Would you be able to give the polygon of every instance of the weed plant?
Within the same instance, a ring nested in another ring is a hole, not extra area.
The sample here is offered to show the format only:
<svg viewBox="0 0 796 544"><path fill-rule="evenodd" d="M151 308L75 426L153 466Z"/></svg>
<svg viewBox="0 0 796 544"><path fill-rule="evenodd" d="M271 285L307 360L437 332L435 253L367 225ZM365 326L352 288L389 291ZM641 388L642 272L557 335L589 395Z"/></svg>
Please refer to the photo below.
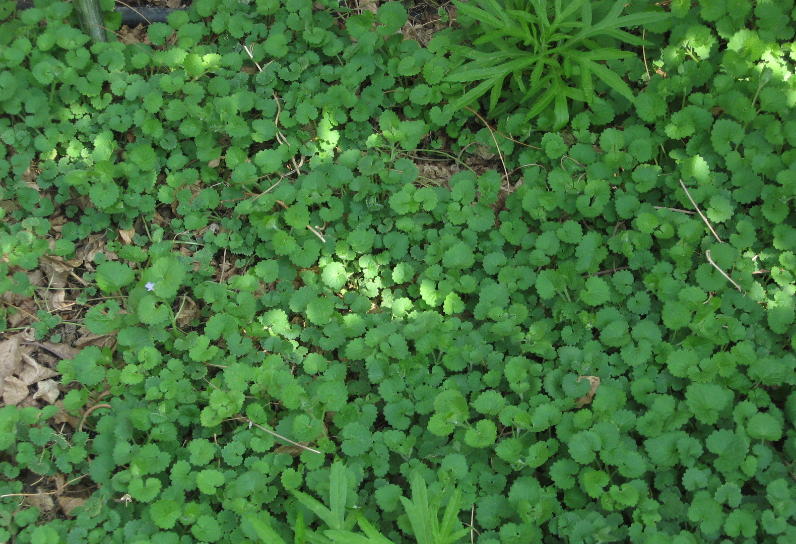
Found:
<svg viewBox="0 0 796 544"><path fill-rule="evenodd" d="M31 543L301 543L538 544L627 542L653 544L789 544L796 541L796 333L794 299L796 292L796 92L793 0L607 1L482 0L438 6L441 21L426 21L426 38L411 39L406 8L395 1L356 11L334 0L201 0L134 35L121 30L109 0L102 1L107 29L126 38L94 43L81 29L72 3L38 0L27 11L0 0L0 374L0 542Z"/></svg>

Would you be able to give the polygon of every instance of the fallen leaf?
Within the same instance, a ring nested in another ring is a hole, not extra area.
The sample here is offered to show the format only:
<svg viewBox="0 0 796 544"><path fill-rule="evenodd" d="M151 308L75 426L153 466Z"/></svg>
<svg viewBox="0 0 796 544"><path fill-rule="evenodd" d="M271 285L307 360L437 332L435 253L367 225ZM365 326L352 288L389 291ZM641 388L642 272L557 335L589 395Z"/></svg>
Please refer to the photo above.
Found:
<svg viewBox="0 0 796 544"><path fill-rule="evenodd" d="M38 391L33 396L34 399L42 399L50 405L54 404L60 395L59 382L49 379L37 382Z"/></svg>
<svg viewBox="0 0 796 544"><path fill-rule="evenodd" d="M69 517L73 517L72 512L75 508L85 505L86 500L81 498L73 497L65 497L59 496L57 499L58 502L65 515Z"/></svg>
<svg viewBox="0 0 796 544"><path fill-rule="evenodd" d="M75 430L79 424L80 418L76 416L71 414L64 409L62 400L58 400L53 404L59 408L58 413L54 416L52 420L54 424L58 424L65 423L69 425Z"/></svg>
<svg viewBox="0 0 796 544"><path fill-rule="evenodd" d="M16 335L0 343L0 397L4 392L5 379L19 372L22 366L22 359L20 349L20 335Z"/></svg>
<svg viewBox="0 0 796 544"><path fill-rule="evenodd" d="M195 302L189 297L185 297L184 302L176 319L177 323L180 327L185 327L189 325L192 320L197 319L201 317L201 313Z"/></svg>
<svg viewBox="0 0 796 544"><path fill-rule="evenodd" d="M576 400L577 408L581 408L586 405L591 403L596 392L599 386L601 381L599 377L595 376L578 376L578 383L583 379L588 379L591 385L589 392L583 396Z"/></svg>
<svg viewBox="0 0 796 544"><path fill-rule="evenodd" d="M32 494L24 497L23 504L37 508L43 512L49 512L53 510L55 506L55 502L53 499L52 495L40 492L41 493Z"/></svg>
<svg viewBox="0 0 796 544"><path fill-rule="evenodd" d="M124 243L128 245L133 243L133 238L136 233L135 229L131 229L127 230L120 229L118 232Z"/></svg>
<svg viewBox="0 0 796 544"><path fill-rule="evenodd" d="M12 405L16 406L23 402L28 397L29 393L28 386L21 380L15 376L7 376L2 384L4 385L2 398L5 405L7 406Z"/></svg>
<svg viewBox="0 0 796 544"><path fill-rule="evenodd" d="M35 384L42 380L48 379L59 375L59 373L47 367L41 365L29 355L23 352L22 355L23 364L21 369L17 374L21 381L28 386L34 385Z"/></svg>
<svg viewBox="0 0 796 544"><path fill-rule="evenodd" d="M40 347L43 347L47 351L57 356L62 359L73 359L81 350L62 343L55 343L47 341L40 342Z"/></svg>

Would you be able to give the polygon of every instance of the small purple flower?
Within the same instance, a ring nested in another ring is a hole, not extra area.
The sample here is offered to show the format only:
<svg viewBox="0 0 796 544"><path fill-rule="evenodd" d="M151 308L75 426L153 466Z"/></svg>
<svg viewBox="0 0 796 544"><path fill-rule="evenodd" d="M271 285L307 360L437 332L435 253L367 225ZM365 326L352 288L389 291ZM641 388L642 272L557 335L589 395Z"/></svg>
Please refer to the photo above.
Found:
<svg viewBox="0 0 796 544"><path fill-rule="evenodd" d="M145 285L146 290L149 291L154 291L155 284L152 282L147 282Z"/></svg>

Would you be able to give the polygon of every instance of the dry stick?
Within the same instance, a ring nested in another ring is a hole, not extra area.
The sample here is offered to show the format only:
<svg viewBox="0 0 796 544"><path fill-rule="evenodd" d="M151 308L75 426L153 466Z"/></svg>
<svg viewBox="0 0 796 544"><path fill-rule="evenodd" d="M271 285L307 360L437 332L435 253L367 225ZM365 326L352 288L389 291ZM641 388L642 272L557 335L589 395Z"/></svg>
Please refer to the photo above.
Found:
<svg viewBox="0 0 796 544"><path fill-rule="evenodd" d="M284 437L254 422L250 419L239 416L235 419L248 422L250 428L254 426L282 440L298 447L305 450L310 451L317 454L322 454L322 452L308 447Z"/></svg>
<svg viewBox="0 0 796 544"><path fill-rule="evenodd" d="M326 241L322 234L310 225L307 225L307 229L314 233L323 243L326 243ZM283 201L279 200L275 201L285 209L288 210L289 208Z"/></svg>
<svg viewBox="0 0 796 544"><path fill-rule="evenodd" d="M697 212L685 210L675 208L671 208L659 206L654 206L654 209L663 209L692 215Z"/></svg>
<svg viewBox="0 0 796 544"><path fill-rule="evenodd" d="M706 250L706 256L710 264L715 268L729 281L737 288L739 292L743 292L742 288L723 270L712 260L710 250Z"/></svg>
<svg viewBox="0 0 796 544"><path fill-rule="evenodd" d="M705 216L701 211L694 200L691 196L687 188L680 178L680 183L694 207L719 243L724 243L717 234Z"/></svg>
<svg viewBox="0 0 796 544"><path fill-rule="evenodd" d="M642 50L645 67L647 76L648 78L649 82L651 78L648 66L646 55L646 50L644 45L642 45ZM645 40L645 37L646 29L642 29L642 40Z"/></svg>
<svg viewBox="0 0 796 544"><path fill-rule="evenodd" d="M624 270L629 270L632 268L628 266L622 266L624 267L619 267L600 271L590 274L592 276L596 276L605 275Z"/></svg>
<svg viewBox="0 0 796 544"><path fill-rule="evenodd" d="M472 544L474 543L474 534L479 531L474 529L474 505L473 503L471 510L471 521L470 525L471 543ZM479 535L480 537L480 532Z"/></svg>
<svg viewBox="0 0 796 544"><path fill-rule="evenodd" d="M36 493L16 493L0 495L0 498L3 498L17 496L28 497L26 496L48 495L57 494L61 492L68 485L88 475L88 473L82 475L72 479L63 484L59 489L55 491Z"/></svg>
<svg viewBox="0 0 796 544"><path fill-rule="evenodd" d="M110 404L97 404L88 409L83 415L80 420L80 422L77 428L77 432L82 432L83 425L87 417L95 410L101 408L106 408L110 409L112 408Z"/></svg>
<svg viewBox="0 0 796 544"><path fill-rule="evenodd" d="M498 154L506 175L506 182L509 183L509 174L501 151L498 143L495 137L495 132L491 127L484 119L484 118L472 109L468 107L465 108L470 111L478 117L484 124L489 131L492 138L495 144L496 148Z"/></svg>

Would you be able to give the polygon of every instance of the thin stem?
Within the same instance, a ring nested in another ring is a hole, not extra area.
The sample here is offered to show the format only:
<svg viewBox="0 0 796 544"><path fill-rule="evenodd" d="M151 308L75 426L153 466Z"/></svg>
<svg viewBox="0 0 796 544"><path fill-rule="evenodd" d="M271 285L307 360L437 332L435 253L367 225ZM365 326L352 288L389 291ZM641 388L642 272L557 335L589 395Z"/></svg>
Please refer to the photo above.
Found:
<svg viewBox="0 0 796 544"><path fill-rule="evenodd" d="M710 250L706 250L706 256L710 264L715 268L730 282L737 288L739 292L743 292L742 288L722 269L712 260Z"/></svg>
<svg viewBox="0 0 796 544"><path fill-rule="evenodd" d="M689 192L681 178L680 183L687 195L692 204L719 243L724 243L717 234L711 225L706 217L699 208L694 200L691 196Z"/></svg>

